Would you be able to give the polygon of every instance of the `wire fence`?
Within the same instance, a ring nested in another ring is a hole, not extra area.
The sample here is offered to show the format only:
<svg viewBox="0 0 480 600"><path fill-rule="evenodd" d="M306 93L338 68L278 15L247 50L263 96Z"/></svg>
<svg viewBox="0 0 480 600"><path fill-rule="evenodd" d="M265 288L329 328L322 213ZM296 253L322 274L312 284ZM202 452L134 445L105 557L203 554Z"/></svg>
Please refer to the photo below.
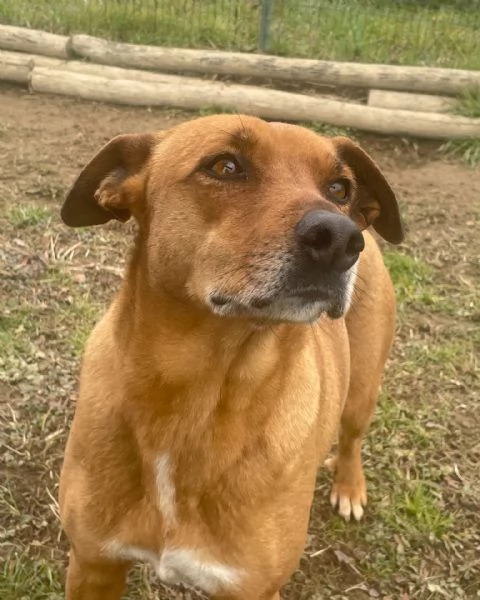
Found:
<svg viewBox="0 0 480 600"><path fill-rule="evenodd" d="M325 59L398 64L413 64L480 69L480 0L198 0L55 0L0 0L0 22L41 28L61 33L87 33L121 41L171 46L266 52L274 54Z"/></svg>

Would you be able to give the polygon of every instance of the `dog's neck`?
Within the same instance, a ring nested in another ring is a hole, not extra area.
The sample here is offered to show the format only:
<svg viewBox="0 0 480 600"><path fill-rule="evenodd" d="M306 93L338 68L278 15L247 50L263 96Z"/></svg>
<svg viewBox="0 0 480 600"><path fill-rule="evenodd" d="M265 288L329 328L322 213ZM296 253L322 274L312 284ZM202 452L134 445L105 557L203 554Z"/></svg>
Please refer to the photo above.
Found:
<svg viewBox="0 0 480 600"><path fill-rule="evenodd" d="M217 373L220 380L239 372L248 377L263 376L262 365L267 355L270 361L280 358L279 351L282 341L289 337L294 326L298 330L302 325L277 324L268 326L246 320L224 318L216 316L207 308L185 298L174 297L166 290L159 287L153 288L146 276L145 265L134 255L129 267L129 271L117 300L116 343L121 347L128 348L128 356L136 356L136 370L143 365L149 373L155 373L166 382L176 385L187 385L206 377L211 381L213 373Z"/></svg>
<svg viewBox="0 0 480 600"><path fill-rule="evenodd" d="M259 328L244 321L222 319L172 297L162 289L153 290L145 283L144 272L134 263L115 304L115 352L122 362L121 384L124 388L125 408L130 425L136 430L145 452L150 448L153 456L159 449L168 448L173 461L185 461L183 472L192 474L188 462L193 455L202 467L201 476L202 485L211 478L215 478L225 467L222 461L211 463L211 458L226 455L225 460L237 460L252 439L262 435L271 415L283 414L287 410L284 396L296 397L295 377L289 378L292 370L298 371L309 358L305 356L304 339L298 330L303 328L306 336L310 330L307 326L282 324L274 327ZM273 452L275 462L292 450L273 445L269 452ZM280 426L275 420L268 427L272 439L280 436ZM316 408L314 404L307 410L310 419L314 419ZM184 485L193 485L191 478ZM227 456L223 444L228 444Z"/></svg>

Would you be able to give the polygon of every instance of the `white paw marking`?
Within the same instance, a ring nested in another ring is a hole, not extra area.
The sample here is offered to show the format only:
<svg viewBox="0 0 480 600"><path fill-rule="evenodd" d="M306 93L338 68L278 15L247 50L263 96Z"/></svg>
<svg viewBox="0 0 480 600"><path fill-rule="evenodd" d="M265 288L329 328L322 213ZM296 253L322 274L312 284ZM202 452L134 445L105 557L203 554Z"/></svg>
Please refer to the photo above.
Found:
<svg viewBox="0 0 480 600"><path fill-rule="evenodd" d="M338 511L339 515L343 517L344 519L348 521L350 520L351 510L351 505L350 500L348 497L344 496L340 496L339 498L338 507Z"/></svg>
<svg viewBox="0 0 480 600"><path fill-rule="evenodd" d="M364 511L363 506L358 502L352 502L351 505L352 513L355 519L358 521L363 517Z"/></svg>
<svg viewBox="0 0 480 600"><path fill-rule="evenodd" d="M361 520L364 514L364 507L367 502L366 496L362 493L360 499L352 500L351 496L347 494L339 492L338 486L334 482L330 496L330 502L333 509L335 509L338 505L338 514L349 522L352 514L356 521ZM335 474L337 463L337 456L327 458L324 462L324 467Z"/></svg>
<svg viewBox="0 0 480 600"><path fill-rule="evenodd" d="M332 508L336 508L338 504L338 514L347 521L349 521L352 514L356 521L361 520L364 514L364 504L359 500L355 501L351 500L350 496L339 494L336 488L334 488L331 493L330 497L330 501Z"/></svg>

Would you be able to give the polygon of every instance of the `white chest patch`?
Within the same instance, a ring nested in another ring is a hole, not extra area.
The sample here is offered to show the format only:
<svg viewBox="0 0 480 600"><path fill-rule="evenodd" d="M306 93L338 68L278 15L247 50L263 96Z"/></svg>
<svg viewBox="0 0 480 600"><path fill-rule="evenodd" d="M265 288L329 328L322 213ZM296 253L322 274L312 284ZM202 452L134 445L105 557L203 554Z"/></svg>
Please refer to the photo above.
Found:
<svg viewBox="0 0 480 600"><path fill-rule="evenodd" d="M161 513L167 527L171 527L175 525L177 521L175 504L176 500L176 493L173 478L170 456L166 453L158 457L155 464L155 475L156 481L158 509Z"/></svg>
<svg viewBox="0 0 480 600"><path fill-rule="evenodd" d="M347 271L348 275L348 279L345 292L345 313L348 312L351 305L353 295L356 281L359 262L358 259L355 264Z"/></svg>
<svg viewBox="0 0 480 600"><path fill-rule="evenodd" d="M179 549L164 550L156 569L161 580L171 584L182 583L197 587L210 594L216 593L218 591L224 589L230 589L237 586L241 579L241 571L224 564L213 561L207 561L202 558L197 551L190 549Z"/></svg>
<svg viewBox="0 0 480 600"><path fill-rule="evenodd" d="M115 540L105 546L105 552L110 558L118 560L147 562L151 564L162 581L167 584L181 584L199 588L209 594L214 594L220 591L229 590L238 586L244 573L240 570L215 561L205 559L200 551L183 548L165 549L160 556L150 551L132 546L121 545Z"/></svg>

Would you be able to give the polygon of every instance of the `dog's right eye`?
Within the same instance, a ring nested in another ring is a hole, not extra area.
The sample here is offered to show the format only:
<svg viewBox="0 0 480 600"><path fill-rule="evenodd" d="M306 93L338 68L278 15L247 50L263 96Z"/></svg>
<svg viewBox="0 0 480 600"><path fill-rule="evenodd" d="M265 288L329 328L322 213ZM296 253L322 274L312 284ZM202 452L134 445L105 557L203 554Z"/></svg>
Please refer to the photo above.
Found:
<svg viewBox="0 0 480 600"><path fill-rule="evenodd" d="M229 154L218 156L206 163L203 169L205 173L217 179L226 180L231 180L244 178L246 175L246 171L239 162L237 158Z"/></svg>

